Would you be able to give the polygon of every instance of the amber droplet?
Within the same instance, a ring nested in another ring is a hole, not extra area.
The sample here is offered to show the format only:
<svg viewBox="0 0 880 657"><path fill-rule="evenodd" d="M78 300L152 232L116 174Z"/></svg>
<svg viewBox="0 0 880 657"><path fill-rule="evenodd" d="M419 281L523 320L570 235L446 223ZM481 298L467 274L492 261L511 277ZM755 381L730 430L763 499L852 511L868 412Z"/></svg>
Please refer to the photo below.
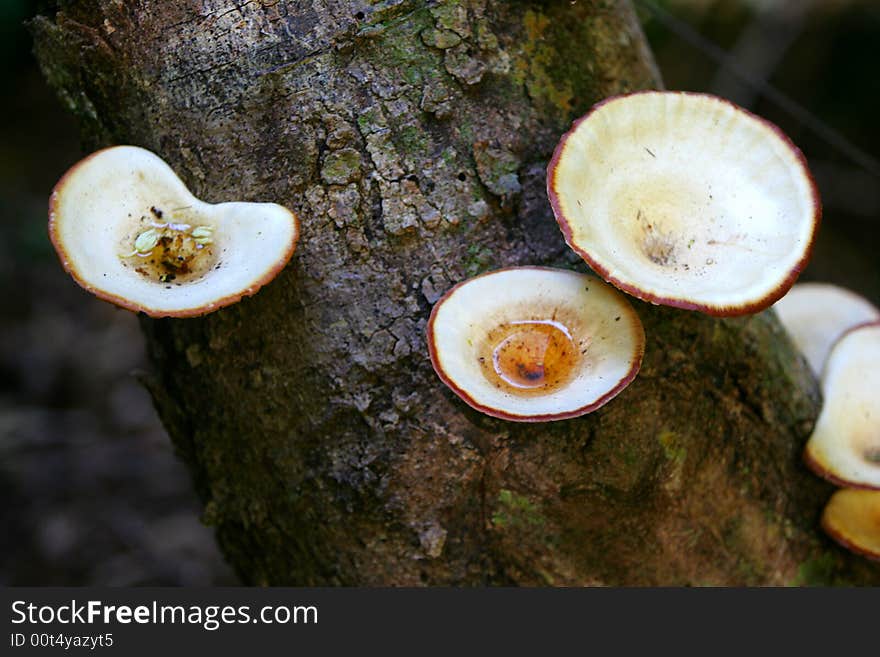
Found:
<svg viewBox="0 0 880 657"><path fill-rule="evenodd" d="M498 387L520 396L530 396L546 394L564 386L573 376L580 354L568 329L562 324L554 320L524 320L503 323L488 333L479 361L486 377Z"/></svg>

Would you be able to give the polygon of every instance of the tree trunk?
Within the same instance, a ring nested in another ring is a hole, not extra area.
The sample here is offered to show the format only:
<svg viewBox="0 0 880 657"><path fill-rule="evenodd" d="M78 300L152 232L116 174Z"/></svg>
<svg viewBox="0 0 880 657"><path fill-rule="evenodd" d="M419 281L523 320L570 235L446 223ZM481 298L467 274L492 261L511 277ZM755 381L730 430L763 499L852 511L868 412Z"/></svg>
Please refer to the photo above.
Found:
<svg viewBox="0 0 880 657"><path fill-rule="evenodd" d="M840 550L820 534L817 517L832 488L805 471L799 456L819 409L818 387L771 313L730 321L633 302L645 325L648 342L642 373L618 398L590 416L540 426L494 420L472 410L441 384L430 367L423 331L431 306L451 284L483 271L519 263L586 269L564 244L545 197L545 165L558 139L573 119L605 96L660 83L632 8L624 1L493 2L489 0L349 2L338 0L65 0L56 16L35 20L36 51L45 74L81 121L90 146L130 142L156 151L207 201L275 201L295 209L303 221L303 237L287 269L257 296L200 319L142 321L156 373L149 386L172 440L192 471L224 553L246 582L261 584L640 584L880 583L880 568Z"/></svg>

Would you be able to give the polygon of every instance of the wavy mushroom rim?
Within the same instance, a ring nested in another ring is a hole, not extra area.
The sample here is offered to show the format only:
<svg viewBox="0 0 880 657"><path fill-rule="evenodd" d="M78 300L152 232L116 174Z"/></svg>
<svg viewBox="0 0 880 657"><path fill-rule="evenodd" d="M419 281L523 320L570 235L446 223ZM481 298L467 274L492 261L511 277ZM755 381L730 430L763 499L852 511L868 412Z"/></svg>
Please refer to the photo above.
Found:
<svg viewBox="0 0 880 657"><path fill-rule="evenodd" d="M636 311L627 302L626 306L628 317L637 339L634 358L628 371L608 392L590 403L572 410L549 414L519 415L502 411L479 403L450 377L442 367L434 338L434 325L437 314L443 302L454 294L454 292L469 282L483 277L508 271L523 270L558 272L556 268L540 266L510 266L482 273L477 276L460 281L444 293L434 304L426 328L429 357L434 371L444 384L472 408L491 417L503 420L525 423L537 423L572 419L592 412L603 406L620 394L636 377L640 369L644 355L646 343L644 328Z"/></svg>
<svg viewBox="0 0 880 657"><path fill-rule="evenodd" d="M699 312L718 317L733 317L753 314L764 310L783 297L793 285L811 258L822 218L823 210L817 184L803 153L777 125L724 98L701 92L645 90L613 95L593 105L587 113L574 121L570 129L562 136L555 149L547 168L547 193L554 216L568 246L574 251L602 278L624 292L646 302ZM811 234L802 256L791 269L786 278L767 294L756 300L732 306L721 306L698 302L682 297L671 297L647 292L636 285L611 275L609 270L574 242L571 225L564 215L556 188L557 168L570 138L584 122L600 109L611 103L631 97L655 94L673 94L681 96L705 98L725 104L768 128L790 149L801 168L809 187L813 209Z"/></svg>
<svg viewBox="0 0 880 657"><path fill-rule="evenodd" d="M859 482L854 482L833 473L827 468L816 460L808 450L804 448L802 459L805 465L816 475L830 483L841 488L855 489L869 491L880 491L880 486L876 486Z"/></svg>
<svg viewBox="0 0 880 657"><path fill-rule="evenodd" d="M163 310L144 305L102 289L90 283L75 266L58 233L57 208L66 183L81 167L102 154L118 148L142 148L129 145L116 145L103 148L90 154L73 164L62 176L54 186L50 196L48 208L48 236L58 256L63 268L81 288L100 299L116 306L135 313L143 313L153 318L191 318L205 315L238 302L245 297L252 296L277 277L290 261L301 236L301 222L296 213L285 206L274 204L289 215L292 223L292 236L285 252L266 273L241 291L221 297L209 303L178 310Z"/></svg>
<svg viewBox="0 0 880 657"><path fill-rule="evenodd" d="M859 555L870 560L880 562L880 551L876 552L866 548L848 539L841 533L829 525L822 522L821 527L830 538L849 551Z"/></svg>

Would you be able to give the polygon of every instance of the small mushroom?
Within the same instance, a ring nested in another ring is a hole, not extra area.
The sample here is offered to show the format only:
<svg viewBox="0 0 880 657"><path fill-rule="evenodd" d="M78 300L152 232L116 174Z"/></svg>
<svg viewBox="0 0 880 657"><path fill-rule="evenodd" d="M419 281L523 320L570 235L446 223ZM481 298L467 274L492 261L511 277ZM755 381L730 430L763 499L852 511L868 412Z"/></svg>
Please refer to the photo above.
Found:
<svg viewBox="0 0 880 657"><path fill-rule="evenodd" d="M638 316L622 294L595 277L564 270L536 267L513 267L484 274L456 285L435 304L426 329L431 360L438 377L469 405L493 417L522 422L535 422L571 418L593 411L612 399L632 381L640 368L646 336Z"/></svg>
<svg viewBox="0 0 880 657"><path fill-rule="evenodd" d="M847 488L836 491L824 509L821 524L826 533L843 546L852 551L875 560L880 560L880 491Z"/></svg>
<svg viewBox="0 0 880 657"><path fill-rule="evenodd" d="M831 347L845 331L860 324L880 320L880 311L868 301L852 291L828 283L803 283L794 285L788 293L773 306L780 320L795 344L804 355L816 376L820 376Z"/></svg>
<svg viewBox="0 0 880 657"><path fill-rule="evenodd" d="M880 321L856 327L845 333L832 348L824 368L821 382L824 401L816 426L806 446L804 454L807 465L821 476L841 486L880 489Z"/></svg>
<svg viewBox="0 0 880 657"><path fill-rule="evenodd" d="M802 154L776 126L723 99L703 94L649 91L611 98L593 107L559 142L548 169L547 186L552 208L567 242L599 275L620 289L643 300L723 316L749 314L770 306L790 288L809 258L821 214L819 194Z"/></svg>
<svg viewBox="0 0 880 657"><path fill-rule="evenodd" d="M292 211L273 203L205 203L194 197L164 161L149 151L133 146L116 146L96 152L73 166L60 180L53 191L49 206L49 235L65 269L84 288L103 299L133 311L140 311L155 317L185 317L205 314L251 295L275 277L290 259L299 236L299 221Z"/></svg>

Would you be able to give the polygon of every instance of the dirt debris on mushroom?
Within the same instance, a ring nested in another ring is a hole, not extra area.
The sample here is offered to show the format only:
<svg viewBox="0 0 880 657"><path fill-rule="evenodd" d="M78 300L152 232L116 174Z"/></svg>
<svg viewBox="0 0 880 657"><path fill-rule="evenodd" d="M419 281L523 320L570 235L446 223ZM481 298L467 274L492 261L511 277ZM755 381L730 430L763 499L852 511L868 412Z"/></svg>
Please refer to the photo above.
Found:
<svg viewBox="0 0 880 657"><path fill-rule="evenodd" d="M646 301L723 316L750 314L769 306L786 293L808 261L822 212L818 191L802 154L776 126L719 97L695 93L648 91L610 98L598 104L561 138L548 168L547 185L553 211L568 244L603 278L624 291Z"/></svg>

